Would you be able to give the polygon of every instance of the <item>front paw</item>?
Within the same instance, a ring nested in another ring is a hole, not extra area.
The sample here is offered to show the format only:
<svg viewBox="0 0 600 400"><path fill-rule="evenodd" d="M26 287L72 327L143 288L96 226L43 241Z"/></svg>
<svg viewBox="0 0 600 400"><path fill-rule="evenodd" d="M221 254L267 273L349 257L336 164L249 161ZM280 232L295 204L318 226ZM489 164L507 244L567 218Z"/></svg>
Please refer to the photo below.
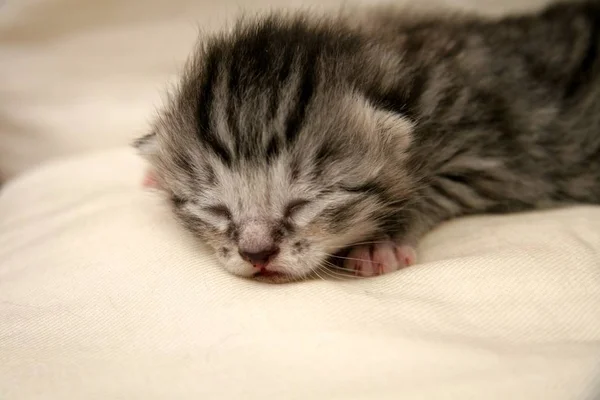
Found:
<svg viewBox="0 0 600 400"><path fill-rule="evenodd" d="M393 272L416 263L416 250L410 245L396 243L390 240L385 242L364 245L360 245L352 247L344 261L343 265L345 270L353 273L358 276L367 277L381 275L386 273Z"/></svg>

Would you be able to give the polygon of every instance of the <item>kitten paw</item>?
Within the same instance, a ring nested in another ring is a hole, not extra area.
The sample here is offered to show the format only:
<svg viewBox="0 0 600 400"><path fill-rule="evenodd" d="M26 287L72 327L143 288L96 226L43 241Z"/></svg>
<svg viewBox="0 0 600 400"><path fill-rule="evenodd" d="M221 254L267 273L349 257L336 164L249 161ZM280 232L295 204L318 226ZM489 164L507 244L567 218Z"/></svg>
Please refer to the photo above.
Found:
<svg viewBox="0 0 600 400"><path fill-rule="evenodd" d="M380 275L398 270L416 263L416 251L412 246L406 245L399 245L390 240L382 243L363 245L352 247L345 260L343 265L345 270L352 272L357 276L368 277Z"/></svg>

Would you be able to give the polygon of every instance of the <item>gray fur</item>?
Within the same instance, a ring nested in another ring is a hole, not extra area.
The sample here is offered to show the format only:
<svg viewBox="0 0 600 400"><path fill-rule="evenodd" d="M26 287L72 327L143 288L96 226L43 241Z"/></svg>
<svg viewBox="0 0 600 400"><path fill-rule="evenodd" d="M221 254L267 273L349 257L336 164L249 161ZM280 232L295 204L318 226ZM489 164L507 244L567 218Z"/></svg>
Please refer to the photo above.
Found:
<svg viewBox="0 0 600 400"><path fill-rule="evenodd" d="M557 4L539 13L493 19L464 15L407 15L400 11L370 12L366 18L274 14L260 19L241 21L232 32L204 39L187 66L180 85L155 124L154 133L137 142L155 169L160 184L172 197L175 212L186 226L213 246L226 269L245 277L254 273L238 254L240 242L259 250L274 243L280 248L275 268L297 279L323 265L328 256L357 242L392 237L401 242L415 242L432 227L448 219L470 214L517 211L578 203L600 202L600 77L598 51L600 44L600 2Z"/></svg>

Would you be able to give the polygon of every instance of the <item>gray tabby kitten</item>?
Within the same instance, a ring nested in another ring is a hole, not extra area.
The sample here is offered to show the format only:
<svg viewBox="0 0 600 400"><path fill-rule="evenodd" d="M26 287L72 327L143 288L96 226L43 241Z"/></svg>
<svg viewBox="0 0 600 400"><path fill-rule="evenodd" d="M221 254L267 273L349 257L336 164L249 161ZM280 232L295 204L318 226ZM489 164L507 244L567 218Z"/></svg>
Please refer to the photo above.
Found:
<svg viewBox="0 0 600 400"><path fill-rule="evenodd" d="M331 256L343 260L338 267L368 277L415 263L414 245L429 229L450 218L479 213L511 212L576 203L600 202L600 2L554 4L540 13L496 19L459 15L418 15L389 10L362 15L362 21L345 16L322 18L300 14L288 16L277 14L238 23L231 32L206 38L188 65L180 85L155 123L153 132L135 142L154 168L146 180L169 194L175 214L192 231L212 246L225 269L237 275L277 281L300 279L330 264Z"/></svg>

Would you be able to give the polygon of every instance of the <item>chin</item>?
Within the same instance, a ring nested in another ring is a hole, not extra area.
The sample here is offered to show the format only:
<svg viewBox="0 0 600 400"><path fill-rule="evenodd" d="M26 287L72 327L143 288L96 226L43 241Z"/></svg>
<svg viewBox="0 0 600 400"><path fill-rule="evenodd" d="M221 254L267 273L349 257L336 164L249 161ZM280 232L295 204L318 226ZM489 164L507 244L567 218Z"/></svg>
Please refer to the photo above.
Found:
<svg viewBox="0 0 600 400"><path fill-rule="evenodd" d="M265 269L252 275L250 278L261 282L274 283L282 283L295 282L302 281L308 279L311 275L312 270L308 268L307 269L289 268L277 267L272 270Z"/></svg>
<svg viewBox="0 0 600 400"><path fill-rule="evenodd" d="M311 275L311 271L304 273L293 270L292 271L284 269L280 267L275 270L262 269L262 271L256 271L244 266L241 267L236 264L236 267L224 266L225 271L238 277L268 283L283 283L300 281L306 279Z"/></svg>
<svg viewBox="0 0 600 400"><path fill-rule="evenodd" d="M251 279L264 283L278 284L295 282L300 281L305 279L305 277L292 275L281 272L272 272L262 273L260 272L251 277Z"/></svg>

